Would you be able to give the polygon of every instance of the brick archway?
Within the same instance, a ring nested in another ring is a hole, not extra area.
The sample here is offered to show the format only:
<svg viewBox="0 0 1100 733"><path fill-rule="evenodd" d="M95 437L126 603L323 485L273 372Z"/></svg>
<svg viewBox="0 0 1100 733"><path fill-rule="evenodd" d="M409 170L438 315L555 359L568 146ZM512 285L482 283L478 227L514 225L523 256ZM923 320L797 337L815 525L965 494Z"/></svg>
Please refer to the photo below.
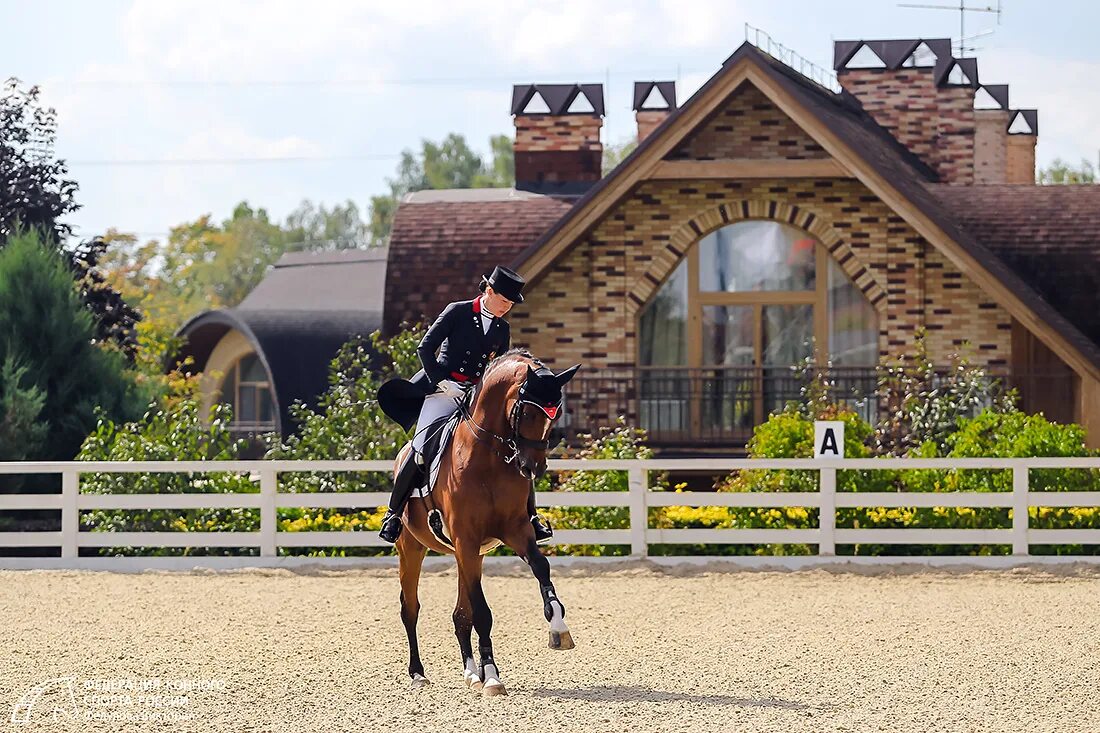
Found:
<svg viewBox="0 0 1100 733"><path fill-rule="evenodd" d="M746 220L770 220L794 226L813 236L824 245L841 268L864 294L880 315L885 313L886 291L875 279L870 271L859 262L843 238L822 218L810 211L780 201L760 199L730 201L696 215L674 231L661 254L654 257L649 266L629 292L629 299L639 309L646 304L687 253L701 238L720 227Z"/></svg>

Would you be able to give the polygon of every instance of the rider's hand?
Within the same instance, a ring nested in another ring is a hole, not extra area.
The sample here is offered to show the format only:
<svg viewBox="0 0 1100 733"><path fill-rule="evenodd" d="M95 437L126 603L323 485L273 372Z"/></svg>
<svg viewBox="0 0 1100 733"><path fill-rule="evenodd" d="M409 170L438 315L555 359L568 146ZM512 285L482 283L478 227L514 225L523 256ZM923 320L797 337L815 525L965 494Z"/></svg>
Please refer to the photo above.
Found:
<svg viewBox="0 0 1100 733"><path fill-rule="evenodd" d="M438 386L439 390L448 396L457 399L462 399L465 394L465 387L456 381L447 379L439 381Z"/></svg>

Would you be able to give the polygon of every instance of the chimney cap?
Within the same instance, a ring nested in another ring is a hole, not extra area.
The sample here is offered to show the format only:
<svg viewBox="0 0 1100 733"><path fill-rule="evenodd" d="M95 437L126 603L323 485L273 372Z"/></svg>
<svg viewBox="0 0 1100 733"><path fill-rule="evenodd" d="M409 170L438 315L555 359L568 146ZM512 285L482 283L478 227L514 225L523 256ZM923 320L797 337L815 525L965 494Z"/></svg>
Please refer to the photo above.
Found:
<svg viewBox="0 0 1100 733"><path fill-rule="evenodd" d="M602 84L519 84L513 86L513 93L511 109L511 115L532 114L555 115L580 114L604 116L604 101ZM548 108L548 112L528 113L524 111L536 94L540 96ZM569 110L578 96L583 96L590 106L592 111L577 112Z"/></svg>
<svg viewBox="0 0 1100 733"><path fill-rule="evenodd" d="M633 111L672 111L677 108L675 82L671 81L653 81L643 82L639 81L634 83ZM650 107L644 106L654 88L664 100L666 106L656 107Z"/></svg>
<svg viewBox="0 0 1100 733"><path fill-rule="evenodd" d="M1006 130L1008 135L1027 135L1038 136L1038 114L1036 109L1020 109L1018 110L1013 110ZM1013 126L1017 123L1017 118L1022 118L1028 129L1013 131Z"/></svg>
<svg viewBox="0 0 1100 733"><path fill-rule="evenodd" d="M934 75L936 86L964 86L976 89L980 86L978 74L978 62L976 58L966 58L952 59L940 59L936 65ZM950 81L950 74L956 68L960 69L966 79L965 83L959 84Z"/></svg>
<svg viewBox="0 0 1100 733"><path fill-rule="evenodd" d="M952 57L950 38L924 39L912 39L880 40L851 40L834 42L834 71L844 71L846 66L864 46L868 48L883 62L885 70L899 70L910 57L923 43L934 53L938 62Z"/></svg>

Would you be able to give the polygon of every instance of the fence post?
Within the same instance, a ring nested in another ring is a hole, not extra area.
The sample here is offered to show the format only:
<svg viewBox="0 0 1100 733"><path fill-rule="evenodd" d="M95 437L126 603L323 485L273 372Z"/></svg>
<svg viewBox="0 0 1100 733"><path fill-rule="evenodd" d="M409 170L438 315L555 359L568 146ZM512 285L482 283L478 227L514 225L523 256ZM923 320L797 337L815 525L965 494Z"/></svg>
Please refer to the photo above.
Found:
<svg viewBox="0 0 1100 733"><path fill-rule="evenodd" d="M78 506L79 484L79 473L74 470L64 470L62 474L61 558L79 558L79 510Z"/></svg>
<svg viewBox="0 0 1100 733"><path fill-rule="evenodd" d="M820 492L819 527L820 534L818 556L835 556L836 502L836 468L820 468L819 472L820 478L819 484Z"/></svg>
<svg viewBox="0 0 1100 733"><path fill-rule="evenodd" d="M631 545L631 554L636 557L646 557L648 553L647 533L648 525L648 504L647 500L648 486L648 473L645 469L631 467L628 472L629 488L629 514Z"/></svg>
<svg viewBox="0 0 1100 733"><path fill-rule="evenodd" d="M277 471L263 469L260 473L260 556L265 557L275 557L277 553L277 518L276 503L278 487Z"/></svg>
<svg viewBox="0 0 1100 733"><path fill-rule="evenodd" d="M1029 467L1025 464L1017 464L1012 467L1013 489L1012 548L1012 555L1017 556L1029 556L1028 528L1029 522Z"/></svg>

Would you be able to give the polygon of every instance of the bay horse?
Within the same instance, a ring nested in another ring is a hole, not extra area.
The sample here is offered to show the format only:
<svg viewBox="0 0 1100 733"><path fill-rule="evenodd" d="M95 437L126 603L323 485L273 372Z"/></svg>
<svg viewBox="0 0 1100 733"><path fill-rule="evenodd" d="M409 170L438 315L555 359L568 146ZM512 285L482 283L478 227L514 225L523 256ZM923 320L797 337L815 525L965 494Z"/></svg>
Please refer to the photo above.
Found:
<svg viewBox="0 0 1100 733"><path fill-rule="evenodd" d="M419 653L416 627L419 613L418 586L423 561L428 550L455 555L458 571L458 599L452 616L467 685L486 696L507 694L494 656L491 638L492 616L481 585L483 556L503 543L528 564L539 584L545 616L550 626L549 648L563 650L574 648L572 636L564 621L565 611L552 583L549 562L537 546L526 505L532 482L546 471L550 430L563 409L563 386L576 374L579 364L556 374L524 350L512 349L492 361L468 400L440 463L438 476L429 498L409 500L402 518L405 528L398 540L401 616L409 641L409 673L413 689L429 684ZM449 548L429 527L427 501L443 513L446 535L454 546ZM471 635L477 629L480 661L475 663ZM408 444L394 464L399 467Z"/></svg>

